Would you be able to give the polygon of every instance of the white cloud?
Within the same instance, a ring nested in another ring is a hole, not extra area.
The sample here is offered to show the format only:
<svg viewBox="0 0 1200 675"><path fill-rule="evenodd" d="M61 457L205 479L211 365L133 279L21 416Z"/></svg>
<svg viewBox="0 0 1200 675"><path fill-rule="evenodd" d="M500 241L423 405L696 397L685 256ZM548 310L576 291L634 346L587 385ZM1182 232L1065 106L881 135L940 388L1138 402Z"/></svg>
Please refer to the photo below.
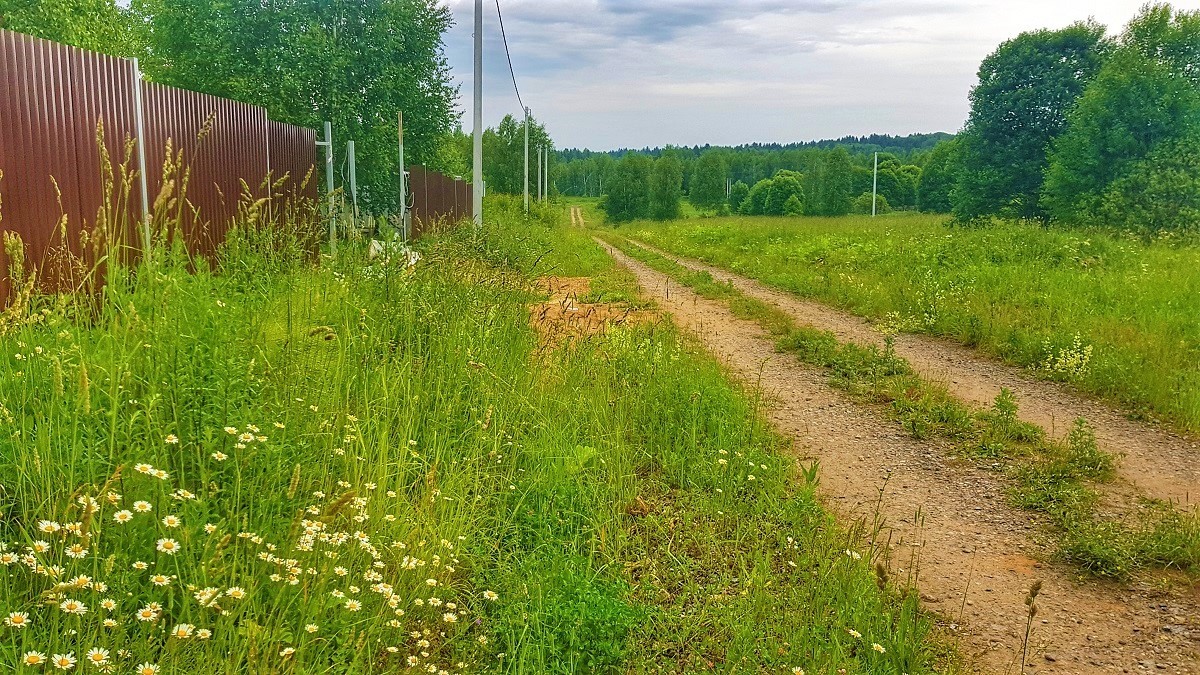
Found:
<svg viewBox="0 0 1200 675"><path fill-rule="evenodd" d="M1030 29L1060 27L1092 16L1115 32L1136 13L1144 0L792 0L501 0L513 63L524 100L547 125L560 147L617 148L653 145L793 141L857 134L956 131L966 118L968 93L980 61L1004 40ZM519 114L496 18L495 0L485 0L485 121L492 125L506 113ZM470 108L472 0L439 0L452 9L458 25L447 34L447 54L463 93L462 109Z"/></svg>

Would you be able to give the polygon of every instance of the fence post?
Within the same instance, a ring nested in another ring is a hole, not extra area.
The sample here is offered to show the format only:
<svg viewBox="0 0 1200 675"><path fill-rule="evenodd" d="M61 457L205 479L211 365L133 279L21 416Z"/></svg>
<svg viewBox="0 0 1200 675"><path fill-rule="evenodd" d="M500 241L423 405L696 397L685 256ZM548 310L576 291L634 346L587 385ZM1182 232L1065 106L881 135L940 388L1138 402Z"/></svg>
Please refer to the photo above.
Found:
<svg viewBox="0 0 1200 675"><path fill-rule="evenodd" d="M331 255L336 252L336 215L334 189L334 178L333 173L334 167L332 127L331 122L325 121L324 126L325 141L316 144L325 147L326 155L325 159L326 171L326 180L328 199L328 220L330 251Z"/></svg>
<svg viewBox="0 0 1200 675"><path fill-rule="evenodd" d="M356 163L355 148L355 142L351 140L347 142L347 156L349 167L349 176L352 204L352 212L354 227L358 226L359 213L357 199Z"/></svg>
<svg viewBox="0 0 1200 675"><path fill-rule="evenodd" d="M403 114L401 110L398 114L398 139L399 161L398 167L399 171L399 204L400 226L402 233L403 239L406 243L409 238L409 230L407 208L407 193L405 163L403 123Z"/></svg>
<svg viewBox="0 0 1200 675"><path fill-rule="evenodd" d="M138 58L132 58L134 82L133 92L134 96L135 130L137 137L137 157L142 208L142 222L143 256L149 255L151 242L150 221L150 207L148 191L147 164L145 147L146 143L145 120L143 89L143 79Z"/></svg>

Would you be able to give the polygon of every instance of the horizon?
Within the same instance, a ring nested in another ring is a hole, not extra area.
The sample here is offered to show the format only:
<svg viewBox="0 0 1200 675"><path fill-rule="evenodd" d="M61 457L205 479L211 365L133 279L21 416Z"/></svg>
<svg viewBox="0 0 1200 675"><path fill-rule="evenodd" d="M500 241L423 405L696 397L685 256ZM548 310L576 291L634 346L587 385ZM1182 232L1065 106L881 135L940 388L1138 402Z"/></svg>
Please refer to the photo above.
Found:
<svg viewBox="0 0 1200 675"><path fill-rule="evenodd" d="M979 63L1002 42L1028 30L1061 27L1091 18L1107 27L1109 36L1119 33L1144 0L1045 3L1034 0L951 2L944 1L764 0L635 3L630 0L594 0L578 3L513 0L501 4L514 71L524 100L560 148L610 152L625 149L803 143L854 136L958 133L967 119L969 91L976 81ZM485 1L484 125L494 128L505 114L522 115L509 72L494 3ZM473 18L471 0L437 0L454 14L455 24L445 35L445 51L454 83L460 87L459 112L469 111L472 82L471 39ZM469 114L462 115L463 129L470 132Z"/></svg>

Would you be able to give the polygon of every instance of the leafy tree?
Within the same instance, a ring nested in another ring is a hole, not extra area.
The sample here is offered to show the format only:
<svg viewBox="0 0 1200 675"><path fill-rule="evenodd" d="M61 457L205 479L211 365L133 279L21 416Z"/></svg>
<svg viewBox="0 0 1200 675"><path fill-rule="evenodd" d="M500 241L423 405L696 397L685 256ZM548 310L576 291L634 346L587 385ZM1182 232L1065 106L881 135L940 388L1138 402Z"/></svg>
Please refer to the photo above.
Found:
<svg viewBox="0 0 1200 675"><path fill-rule="evenodd" d="M1116 50L1072 112L1068 131L1054 142L1049 169L1046 174L1043 205L1055 219L1067 223L1085 223L1113 216L1115 204L1144 204L1145 195L1118 195L1121 190L1137 189L1158 172L1152 167L1139 167L1141 163L1174 157L1200 127L1200 12L1180 12L1173 16L1169 5L1150 5L1128 26ZM1137 210L1149 214L1152 210L1143 206ZM1166 143L1164 150L1156 155L1156 150Z"/></svg>
<svg viewBox="0 0 1200 675"><path fill-rule="evenodd" d="M650 179L650 214L652 218L662 221L676 219L680 214L680 201L682 197L683 164L675 155L665 155L655 161Z"/></svg>
<svg viewBox="0 0 1200 675"><path fill-rule="evenodd" d="M863 214L870 215L872 212L872 192L865 192L853 200L851 212L855 214ZM892 209L887 199L884 195L880 194L875 197L875 209L877 214L891 213Z"/></svg>
<svg viewBox="0 0 1200 675"><path fill-rule="evenodd" d="M701 155L695 163L691 178L689 190L689 201L699 209L710 210L717 210L726 200L725 188L728 169L720 154L714 151L710 151Z"/></svg>
<svg viewBox="0 0 1200 675"><path fill-rule="evenodd" d="M740 180L732 184L728 201L728 205L731 212L739 212L749 196L750 190L749 186L744 182Z"/></svg>
<svg viewBox="0 0 1200 675"><path fill-rule="evenodd" d="M955 216L966 221L993 214L1035 219L1043 215L1038 203L1043 173L1047 165L1047 146L1067 127L1067 118L1077 99L1102 66L1106 50L1103 26L1080 22L1063 29L1026 32L1006 42L984 60L979 70L979 82L970 94L971 111L961 139L962 168L953 196Z"/></svg>
<svg viewBox="0 0 1200 675"><path fill-rule="evenodd" d="M360 197L370 210L382 211L394 205L399 174L395 149L397 111L405 114L406 160L442 169L439 152L455 121L456 92L443 51L442 35L451 23L451 12L435 0L247 0L135 0L133 9L145 34L144 70L154 81L261 105L276 119L316 129L330 119L339 146L351 139L356 140Z"/></svg>
<svg viewBox="0 0 1200 675"><path fill-rule="evenodd" d="M787 171L781 171L773 178L767 195L764 213L768 215L785 215L785 206L791 197L795 197L803 203L804 192L800 179L801 175L795 172Z"/></svg>
<svg viewBox="0 0 1200 675"><path fill-rule="evenodd" d="M757 182L750 188L746 198L741 205L741 212L747 215L767 215L767 199L773 184L773 179L764 179Z"/></svg>
<svg viewBox="0 0 1200 675"><path fill-rule="evenodd" d="M798 216L803 215L804 207L798 195L792 194L783 205L783 216Z"/></svg>
<svg viewBox="0 0 1200 675"><path fill-rule="evenodd" d="M605 192L600 205L605 212L608 220L614 224L650 217L650 181L654 162L648 156L628 152L616 165L609 180L605 184Z"/></svg>
<svg viewBox="0 0 1200 675"><path fill-rule="evenodd" d="M957 177L958 164L957 141L952 140L941 143L932 150L921 173L917 196L917 206L921 211L935 213L949 213L952 208L951 196Z"/></svg>
<svg viewBox="0 0 1200 675"><path fill-rule="evenodd" d="M484 176L488 191L518 195L524 193L525 147L525 121L522 117L519 123L512 114L505 116L495 129L486 129L484 133ZM529 187L532 196L537 194L537 150L543 147L553 148L553 144L543 125L531 118L530 125L530 162ZM555 154L551 152L549 156L552 160Z"/></svg>
<svg viewBox="0 0 1200 675"><path fill-rule="evenodd" d="M1113 182L1104 193L1099 213L1106 224L1140 232L1147 235L1164 230L1200 230L1200 133L1193 132L1190 136L1161 143L1142 161L1135 164L1128 173Z"/></svg>
<svg viewBox="0 0 1200 675"><path fill-rule="evenodd" d="M119 56L137 56L137 34L131 13L113 0L0 0L0 27L69 45Z"/></svg>
<svg viewBox="0 0 1200 675"><path fill-rule="evenodd" d="M844 148L838 147L817 158L812 170L805 175L806 192L809 196L808 212L813 215L838 216L849 213L854 191L853 163L849 154Z"/></svg>

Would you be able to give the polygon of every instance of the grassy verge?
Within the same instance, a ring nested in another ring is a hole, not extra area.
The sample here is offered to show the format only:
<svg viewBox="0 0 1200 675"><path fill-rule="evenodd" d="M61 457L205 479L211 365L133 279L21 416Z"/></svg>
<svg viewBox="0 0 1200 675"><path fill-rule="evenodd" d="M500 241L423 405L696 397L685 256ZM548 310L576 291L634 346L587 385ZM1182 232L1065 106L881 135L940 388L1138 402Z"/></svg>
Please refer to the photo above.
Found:
<svg viewBox="0 0 1200 675"><path fill-rule="evenodd" d="M688 286L704 297L727 302L736 316L757 322L776 339L778 350L796 355L801 361L829 369L831 383L863 402L885 406L891 416L914 438L942 438L952 442L960 453L989 467L1005 471L1011 480L1010 497L1016 506L1047 515L1058 531L1059 551L1064 558L1093 573L1104 576L1124 577L1146 567L1168 567L1200 572L1200 518L1184 515L1166 505L1150 505L1123 522L1100 516L1097 511L1098 494L1093 485L1112 478L1113 458L1097 448L1094 436L1083 420L1077 421L1075 429L1063 443L1047 439L1042 429L1017 419L1017 408L1011 393L1003 391L990 410L975 410L951 396L945 388L921 379L902 358L897 356L886 339L884 349L839 342L832 333L796 325L789 316L769 304L746 296L727 283L716 282L708 273L692 271L665 257L631 243L611 231L600 235L625 253Z"/></svg>
<svg viewBox="0 0 1200 675"><path fill-rule="evenodd" d="M1193 319L1200 311L1200 247L1168 238L1151 242L1099 232L1049 230L1026 224L1001 224L981 229L951 228L939 217L914 214L894 214L886 217L804 218L721 218L633 224L622 229L630 235L675 253L701 259L799 295L815 298L875 320L886 320L906 330L946 336L1118 404L1136 416L1162 418L1184 430L1200 433L1200 323Z"/></svg>
<svg viewBox="0 0 1200 675"><path fill-rule="evenodd" d="M630 282L581 231L570 232L551 211L525 221L500 202L491 204L498 219L477 232L464 229L421 243L422 261L367 259L361 246L347 244L318 268L251 234L234 240L213 272L165 252L135 274L115 269L97 307L36 296L6 317L0 334L0 544L0 661L7 670L25 658L66 656L124 673L144 664L168 673L293 672L624 672L726 670L922 673L946 662L912 593L873 571L871 553L857 554L858 533L837 528L813 497L814 473L794 466L758 416L754 397L729 384L719 366L662 324L619 329L546 353L528 322L534 275L595 277L610 299L630 296Z"/></svg>

